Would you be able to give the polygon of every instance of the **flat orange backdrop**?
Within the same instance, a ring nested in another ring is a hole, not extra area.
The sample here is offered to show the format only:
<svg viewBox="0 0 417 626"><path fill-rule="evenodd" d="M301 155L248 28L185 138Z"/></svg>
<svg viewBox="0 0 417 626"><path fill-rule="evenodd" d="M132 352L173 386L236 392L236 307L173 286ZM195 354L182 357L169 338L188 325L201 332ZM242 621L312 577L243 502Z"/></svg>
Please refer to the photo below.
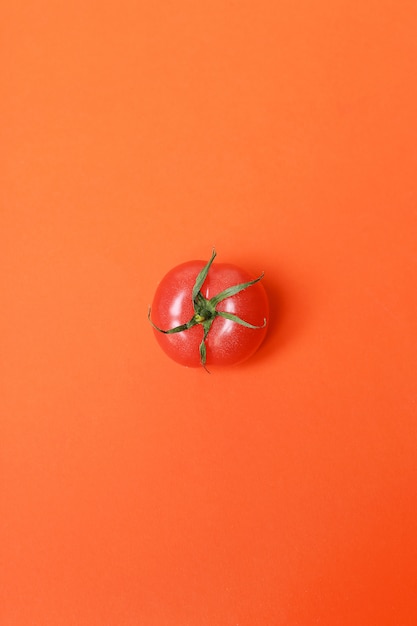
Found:
<svg viewBox="0 0 417 626"><path fill-rule="evenodd" d="M414 0L315 1L269 0L57 2L8 2L2 14L1 181L0 284L1 372L0 621L3 626L414 626L417 622L417 386L416 382L417 14ZM207 260L214 245L220 261L235 263L258 275L263 269L273 310L268 338L258 354L241 367L207 372L179 367L160 351L146 318L158 280L174 265L190 259Z"/></svg>

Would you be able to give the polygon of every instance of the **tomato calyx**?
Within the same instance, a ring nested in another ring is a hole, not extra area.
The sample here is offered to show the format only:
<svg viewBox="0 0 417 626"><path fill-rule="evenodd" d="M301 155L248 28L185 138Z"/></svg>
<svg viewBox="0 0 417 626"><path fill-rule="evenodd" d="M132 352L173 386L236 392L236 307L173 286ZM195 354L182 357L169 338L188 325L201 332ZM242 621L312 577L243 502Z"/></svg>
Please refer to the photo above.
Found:
<svg viewBox="0 0 417 626"><path fill-rule="evenodd" d="M208 334L215 319L219 316L254 330L266 327L266 317L261 326L253 325L234 314L217 310L217 305L224 300L235 295L260 281L264 275L263 273L256 279L229 287L218 294L209 299L205 298L201 293L201 289L208 275L211 266L216 256L215 250L213 248L211 258L198 274L192 292L192 299L194 314L188 322L166 330L160 328L151 320L151 306L148 310L148 319L154 329L164 334L172 334L185 331L196 325L201 325L203 328L203 337L199 347L200 363L207 372L206 361L206 341Z"/></svg>

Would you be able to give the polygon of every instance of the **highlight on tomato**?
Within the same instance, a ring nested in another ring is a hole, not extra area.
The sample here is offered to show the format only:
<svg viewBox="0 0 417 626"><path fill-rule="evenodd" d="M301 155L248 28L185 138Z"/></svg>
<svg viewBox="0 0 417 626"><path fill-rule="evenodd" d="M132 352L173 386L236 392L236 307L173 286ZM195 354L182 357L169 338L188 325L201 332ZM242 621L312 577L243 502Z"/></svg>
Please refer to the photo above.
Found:
<svg viewBox="0 0 417 626"><path fill-rule="evenodd" d="M193 367L202 366L206 369L212 365L230 365L239 363L247 359L258 349L265 337L267 330L269 307L267 295L261 281L263 274L254 279L245 271L231 264L225 263L213 263L216 256L214 249L209 261L188 261L171 269L158 285L148 316L158 342L166 354L175 361L186 366Z"/></svg>

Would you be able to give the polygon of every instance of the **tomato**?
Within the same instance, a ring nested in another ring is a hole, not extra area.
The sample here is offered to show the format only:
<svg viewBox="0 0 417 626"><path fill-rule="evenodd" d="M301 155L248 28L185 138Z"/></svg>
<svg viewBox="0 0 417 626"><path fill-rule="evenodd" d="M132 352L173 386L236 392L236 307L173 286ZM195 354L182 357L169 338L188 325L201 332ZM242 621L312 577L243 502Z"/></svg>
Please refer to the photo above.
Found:
<svg viewBox="0 0 417 626"><path fill-rule="evenodd" d="M264 274L254 279L245 271L233 265L225 263L213 263L216 253L214 249L209 262L199 261L190 261L173 268L162 280L157 288L148 316L153 327L156 339L167 355L180 364L191 367L217 365L230 365L242 362L252 355L259 347L266 335L269 310L267 295L260 281Z"/></svg>

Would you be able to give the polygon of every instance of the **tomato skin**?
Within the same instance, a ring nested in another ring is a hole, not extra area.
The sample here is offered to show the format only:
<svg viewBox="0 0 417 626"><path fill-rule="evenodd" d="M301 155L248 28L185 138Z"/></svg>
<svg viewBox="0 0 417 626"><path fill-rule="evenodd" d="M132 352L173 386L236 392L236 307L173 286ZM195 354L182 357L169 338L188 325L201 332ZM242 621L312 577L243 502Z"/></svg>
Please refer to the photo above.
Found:
<svg viewBox="0 0 417 626"><path fill-rule="evenodd" d="M268 299L263 285L259 282L220 302L216 310L231 313L254 325L264 327L255 329L248 328L230 320L219 317L215 318L209 331L205 342L207 352L206 365L230 365L239 363L245 360L255 352L265 338L267 326L263 326L269 315ZM189 261L174 268L162 279L157 288L152 305L152 322L160 328L167 330L188 322L194 315L192 292L196 277L207 263L203 261ZM203 337L203 327L199 324L186 330L172 334L164 334L154 328L155 337L166 354L175 361L189 367L201 367L199 347ZM249 281L254 278L243 270L233 265L225 263L215 263L211 267L200 291L205 298L209 299L231 286Z"/></svg>

